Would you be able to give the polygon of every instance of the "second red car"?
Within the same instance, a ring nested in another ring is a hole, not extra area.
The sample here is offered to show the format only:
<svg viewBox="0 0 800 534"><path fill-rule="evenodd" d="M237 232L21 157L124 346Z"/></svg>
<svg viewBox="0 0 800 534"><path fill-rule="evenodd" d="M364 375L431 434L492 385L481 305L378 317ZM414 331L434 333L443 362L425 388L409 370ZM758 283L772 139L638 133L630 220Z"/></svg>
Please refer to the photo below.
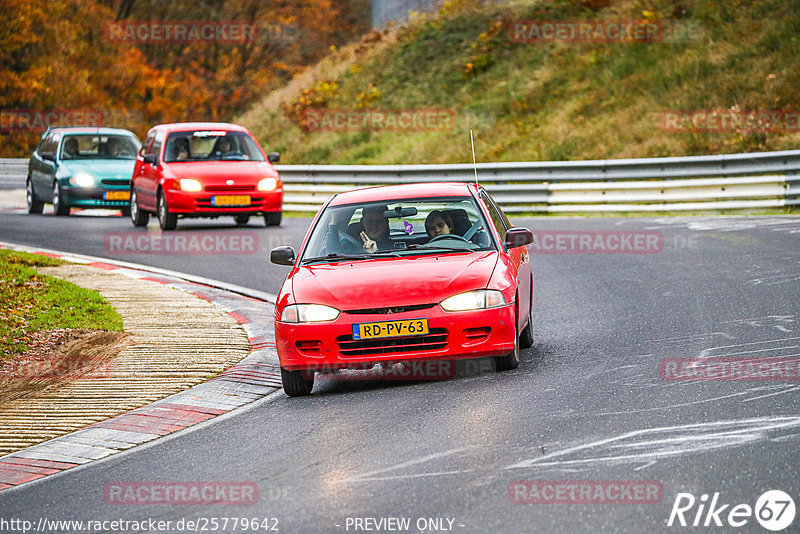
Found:
<svg viewBox="0 0 800 534"><path fill-rule="evenodd" d="M266 155L253 136L244 127L227 123L175 123L155 126L149 132L139 153L133 173L130 216L134 226L146 226L151 213L156 214L162 231L176 228L178 218L233 216L238 225L247 224L251 216L263 216L267 226L280 225L282 216L283 187L278 173L272 165L280 160L278 152Z"/></svg>

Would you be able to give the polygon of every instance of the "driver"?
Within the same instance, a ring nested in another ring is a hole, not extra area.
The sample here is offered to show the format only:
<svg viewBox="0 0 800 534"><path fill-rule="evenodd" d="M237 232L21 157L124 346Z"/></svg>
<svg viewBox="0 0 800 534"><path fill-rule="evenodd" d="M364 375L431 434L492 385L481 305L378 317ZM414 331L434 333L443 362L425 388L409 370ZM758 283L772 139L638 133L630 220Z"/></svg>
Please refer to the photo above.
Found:
<svg viewBox="0 0 800 534"><path fill-rule="evenodd" d="M439 210L434 210L430 212L425 221L426 233L432 238L442 235L453 234L453 222L451 216Z"/></svg>
<svg viewBox="0 0 800 534"><path fill-rule="evenodd" d="M365 230L359 233L364 245L364 249L371 253L381 250L394 248L393 243L389 236L389 223L384 213L389 208L385 205L363 207L361 221Z"/></svg>
<svg viewBox="0 0 800 534"><path fill-rule="evenodd" d="M114 158L118 158L121 152L119 144L119 139L115 137L109 137L106 144L106 153L109 157Z"/></svg>
<svg viewBox="0 0 800 534"><path fill-rule="evenodd" d="M62 157L66 159L71 159L77 157L79 152L79 145L77 139L74 137L68 137L64 143Z"/></svg>
<svg viewBox="0 0 800 534"><path fill-rule="evenodd" d="M216 147L216 152L218 156L223 156L231 151L231 144L230 140L226 137L221 137L218 141Z"/></svg>

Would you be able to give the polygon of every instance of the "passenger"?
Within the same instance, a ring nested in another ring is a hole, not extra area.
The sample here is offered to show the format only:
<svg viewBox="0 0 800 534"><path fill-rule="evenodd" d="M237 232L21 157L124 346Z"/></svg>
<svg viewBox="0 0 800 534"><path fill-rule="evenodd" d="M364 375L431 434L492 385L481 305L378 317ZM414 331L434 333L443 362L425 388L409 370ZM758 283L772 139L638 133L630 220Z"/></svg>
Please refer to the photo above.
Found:
<svg viewBox="0 0 800 534"><path fill-rule="evenodd" d="M72 159L76 158L79 154L79 145L77 139L74 137L70 137L65 140L62 152L62 159Z"/></svg>
<svg viewBox="0 0 800 534"><path fill-rule="evenodd" d="M362 209L362 216L361 221L365 230L359 233L364 244L364 248L372 254L378 250L394 249L393 243L389 236L389 224L388 219L384 216L384 212L388 209L386 205L380 205L376 206L369 206Z"/></svg>
<svg viewBox="0 0 800 534"><path fill-rule="evenodd" d="M433 210L428 215L425 222L425 227L428 235L432 238L442 235L452 234L454 225L451 216L439 210Z"/></svg>

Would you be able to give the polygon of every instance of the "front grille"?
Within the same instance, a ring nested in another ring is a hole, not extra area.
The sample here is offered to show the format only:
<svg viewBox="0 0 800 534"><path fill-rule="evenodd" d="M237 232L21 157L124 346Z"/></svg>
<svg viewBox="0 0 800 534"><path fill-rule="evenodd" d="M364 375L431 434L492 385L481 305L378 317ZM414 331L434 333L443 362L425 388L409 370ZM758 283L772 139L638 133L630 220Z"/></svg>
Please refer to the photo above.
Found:
<svg viewBox="0 0 800 534"><path fill-rule="evenodd" d="M109 186L130 186L132 180L128 179L101 179L101 184Z"/></svg>
<svg viewBox="0 0 800 534"><path fill-rule="evenodd" d="M352 334L337 337L340 355L347 357L370 355L419 352L438 350L446 348L448 333L447 328L432 328L429 334L421 336L390 338L383 338L363 340L353 340Z"/></svg>
<svg viewBox="0 0 800 534"><path fill-rule="evenodd" d="M421 305L398 306L379 308L362 309L352 310L345 310L344 312L348 314L358 315L373 314L390 314L414 311L431 308L435 304L419 304Z"/></svg>
<svg viewBox="0 0 800 534"><path fill-rule="evenodd" d="M255 185L218 185L216 186L205 186L203 190L210 192L240 192L255 191Z"/></svg>

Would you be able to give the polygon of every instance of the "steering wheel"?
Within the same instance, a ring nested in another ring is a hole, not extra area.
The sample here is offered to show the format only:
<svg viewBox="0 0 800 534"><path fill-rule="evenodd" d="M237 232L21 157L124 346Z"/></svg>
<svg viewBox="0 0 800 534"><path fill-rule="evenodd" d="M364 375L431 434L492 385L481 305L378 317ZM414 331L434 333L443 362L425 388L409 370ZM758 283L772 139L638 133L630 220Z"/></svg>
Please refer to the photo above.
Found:
<svg viewBox="0 0 800 534"><path fill-rule="evenodd" d="M354 245L359 248L363 249L364 245L363 241L354 237L346 232L339 231L340 242L343 241L348 242Z"/></svg>
<svg viewBox="0 0 800 534"><path fill-rule="evenodd" d="M454 239L460 241L471 244L469 240L457 234L442 234L431 238L428 242L428 244L433 243L438 240L450 239Z"/></svg>

